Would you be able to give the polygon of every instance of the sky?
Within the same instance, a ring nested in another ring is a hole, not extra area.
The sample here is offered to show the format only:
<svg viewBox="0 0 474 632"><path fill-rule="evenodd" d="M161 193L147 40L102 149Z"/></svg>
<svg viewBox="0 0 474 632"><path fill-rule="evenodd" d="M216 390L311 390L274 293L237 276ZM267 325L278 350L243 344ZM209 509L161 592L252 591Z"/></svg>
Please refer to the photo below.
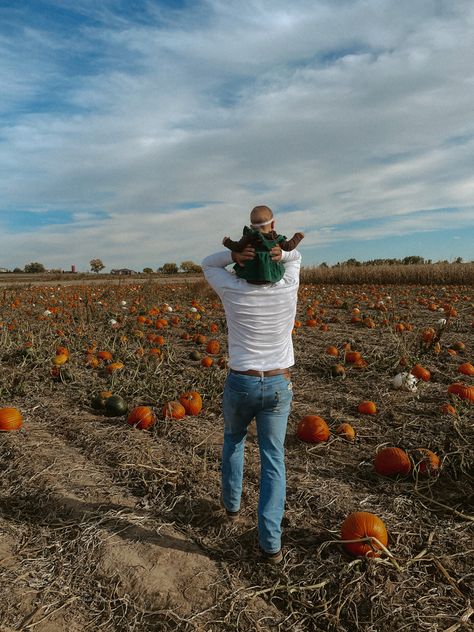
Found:
<svg viewBox="0 0 474 632"><path fill-rule="evenodd" d="M435 260L474 259L474 5L470 0L168 0L0 0L0 267L12 269L36 260L49 268L88 270L90 259L100 258L106 267L157 268L167 262L200 261L209 253L221 250L223 236L239 239L253 205L265 204L273 208L277 231L289 237L301 229L306 235L299 247L304 265L416 255Z"/></svg>

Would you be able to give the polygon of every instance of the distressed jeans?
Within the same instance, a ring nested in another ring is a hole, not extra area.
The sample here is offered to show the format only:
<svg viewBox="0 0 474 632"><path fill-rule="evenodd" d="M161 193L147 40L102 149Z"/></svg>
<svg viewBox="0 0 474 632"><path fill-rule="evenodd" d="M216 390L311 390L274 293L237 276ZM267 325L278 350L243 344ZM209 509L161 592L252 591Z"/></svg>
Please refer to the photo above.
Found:
<svg viewBox="0 0 474 632"><path fill-rule="evenodd" d="M259 542L262 549L271 554L281 549L281 524L284 512L286 489L286 478L284 454L284 443L288 418L292 399L292 385L290 379L284 375L260 377L229 373L225 383L223 398L224 432L224 440L222 454L222 496L225 507L230 511L240 510L244 463L244 450L248 424L255 418L256 420L261 467L260 478L260 490L258 510L258 522Z"/></svg>

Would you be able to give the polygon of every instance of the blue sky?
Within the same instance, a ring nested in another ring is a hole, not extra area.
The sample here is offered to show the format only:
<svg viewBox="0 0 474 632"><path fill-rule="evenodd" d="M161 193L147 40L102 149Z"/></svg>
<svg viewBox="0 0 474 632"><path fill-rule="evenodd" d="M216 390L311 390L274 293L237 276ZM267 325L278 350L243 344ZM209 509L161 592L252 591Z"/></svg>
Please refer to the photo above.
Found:
<svg viewBox="0 0 474 632"><path fill-rule="evenodd" d="M168 261L199 260L219 248L224 234L237 239L254 204L269 204L275 213L278 231L289 236L302 229L306 236L300 246L305 264L419 255L432 260L474 259L474 39L474 4L469 0L293 0L198 0L192 1L84 0L40 0L0 3L0 266L10 268L38 260L48 267L87 269L90 258L101 257L107 267L155 268Z"/></svg>

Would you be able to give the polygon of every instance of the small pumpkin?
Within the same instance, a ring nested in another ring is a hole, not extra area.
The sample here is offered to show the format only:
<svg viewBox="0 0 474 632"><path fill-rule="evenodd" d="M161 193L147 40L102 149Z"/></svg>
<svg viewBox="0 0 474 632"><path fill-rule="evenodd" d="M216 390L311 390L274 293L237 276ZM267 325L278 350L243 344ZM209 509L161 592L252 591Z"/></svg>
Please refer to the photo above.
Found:
<svg viewBox="0 0 474 632"><path fill-rule="evenodd" d="M388 534L384 522L377 516L369 512L353 512L344 521L341 527L341 538L343 541L369 539L369 541L363 542L343 542L343 547L350 553L357 556L374 557L379 557L381 553L381 546L377 543L379 542L386 547L388 543ZM371 538L376 538L377 542Z"/></svg>
<svg viewBox="0 0 474 632"><path fill-rule="evenodd" d="M341 364L336 364L331 366L331 375L334 377L340 377L344 378L346 376L346 372L344 366Z"/></svg>
<svg viewBox="0 0 474 632"><path fill-rule="evenodd" d="M427 475L431 475L439 469L440 465L440 460L438 456L432 451L426 448L417 448L413 453L413 458L415 465L418 469L420 474Z"/></svg>
<svg viewBox="0 0 474 632"><path fill-rule="evenodd" d="M196 391L188 391L179 396L179 401L184 408L187 414L192 416L197 415L201 412L202 408L202 398L200 394Z"/></svg>
<svg viewBox="0 0 474 632"><path fill-rule="evenodd" d="M411 471L411 462L407 453L400 448L394 447L387 447L380 450L376 455L374 461L374 468L377 473L384 476L393 476L400 475L405 476Z"/></svg>
<svg viewBox="0 0 474 632"><path fill-rule="evenodd" d="M350 363L354 363L360 361L361 359L361 353L357 351L353 351L349 350L350 351L346 351L345 358L346 362Z"/></svg>
<svg viewBox="0 0 474 632"><path fill-rule="evenodd" d="M57 367L61 366L66 363L69 359L69 354L56 354L52 361L54 366L58 366Z"/></svg>
<svg viewBox="0 0 474 632"><path fill-rule="evenodd" d="M356 433L353 427L348 423L341 423L336 429L336 433L340 435L345 439L349 441L354 441L355 439Z"/></svg>
<svg viewBox="0 0 474 632"><path fill-rule="evenodd" d="M195 350L191 351L189 356L191 360L196 361L200 360L201 359L201 355L199 351Z"/></svg>
<svg viewBox="0 0 474 632"><path fill-rule="evenodd" d="M430 380L431 379L431 375L430 371L421 365L420 364L416 364L411 370L411 374L415 376L418 379L426 382Z"/></svg>
<svg viewBox="0 0 474 632"><path fill-rule="evenodd" d="M153 425L156 421L156 416L151 408L147 406L139 406L132 409L128 415L127 419L127 423L139 429L147 429Z"/></svg>
<svg viewBox="0 0 474 632"><path fill-rule="evenodd" d="M457 396L461 399L467 401L474 402L474 386L470 386L461 382L457 382L452 384L448 386L448 393Z"/></svg>
<svg viewBox="0 0 474 632"><path fill-rule="evenodd" d="M117 395L112 395L106 399L105 406L105 411L107 415L112 416L122 416L126 414L128 409L127 403L125 401L121 396Z"/></svg>
<svg viewBox="0 0 474 632"><path fill-rule="evenodd" d="M112 361L112 353L104 350L105 351L100 351L96 354L98 358L107 362Z"/></svg>
<svg viewBox="0 0 474 632"><path fill-rule="evenodd" d="M326 354L331 356L336 357L339 355L339 351L336 346L331 345L327 347L325 351Z"/></svg>
<svg viewBox="0 0 474 632"><path fill-rule="evenodd" d="M201 365L204 367L210 367L212 366L214 362L213 358L212 358L208 356L204 356L201 361Z"/></svg>
<svg viewBox="0 0 474 632"><path fill-rule="evenodd" d="M215 339L210 339L212 340L209 340L206 346L206 353L210 354L211 355L216 355L219 353L220 349L220 345L219 341Z"/></svg>
<svg viewBox="0 0 474 632"><path fill-rule="evenodd" d="M465 375L470 376L474 376L474 367L470 362L466 362L461 364L458 366L458 372Z"/></svg>
<svg viewBox="0 0 474 632"><path fill-rule="evenodd" d="M372 401L368 400L363 400L365 401L360 402L358 406L358 412L362 414L375 415L377 412L377 408L376 404Z"/></svg>
<svg viewBox="0 0 474 632"><path fill-rule="evenodd" d="M94 395L91 400L91 407L97 410L104 410L107 399L112 396L112 392L108 391L101 391Z"/></svg>
<svg viewBox="0 0 474 632"><path fill-rule="evenodd" d="M21 429L23 421L22 414L17 408L11 407L0 408L0 431L11 431Z"/></svg>
<svg viewBox="0 0 474 632"><path fill-rule="evenodd" d="M164 418L181 419L186 415L186 411L183 405L179 401L173 400L168 402L163 406L162 410L162 414Z"/></svg>
<svg viewBox="0 0 474 632"><path fill-rule="evenodd" d="M111 363L107 365L106 369L105 369L108 374L112 374L123 369L124 368L124 364L120 361L116 361Z"/></svg>
<svg viewBox="0 0 474 632"><path fill-rule="evenodd" d="M302 418L298 424L296 434L301 441L309 443L317 443L327 441L330 435L330 431L328 426L324 419L317 415L307 415Z"/></svg>
<svg viewBox="0 0 474 632"><path fill-rule="evenodd" d="M454 416L456 415L456 411L455 407L448 403L443 403L440 408L441 412L444 414L448 414Z"/></svg>

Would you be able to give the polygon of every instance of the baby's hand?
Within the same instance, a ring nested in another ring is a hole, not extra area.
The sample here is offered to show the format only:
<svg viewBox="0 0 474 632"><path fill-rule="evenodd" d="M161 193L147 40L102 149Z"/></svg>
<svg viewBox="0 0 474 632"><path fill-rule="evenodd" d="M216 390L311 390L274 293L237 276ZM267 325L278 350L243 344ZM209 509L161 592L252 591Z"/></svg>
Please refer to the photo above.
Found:
<svg viewBox="0 0 474 632"><path fill-rule="evenodd" d="M225 236L222 240L222 244L225 245L225 242L230 238L226 236L226 238Z"/></svg>

